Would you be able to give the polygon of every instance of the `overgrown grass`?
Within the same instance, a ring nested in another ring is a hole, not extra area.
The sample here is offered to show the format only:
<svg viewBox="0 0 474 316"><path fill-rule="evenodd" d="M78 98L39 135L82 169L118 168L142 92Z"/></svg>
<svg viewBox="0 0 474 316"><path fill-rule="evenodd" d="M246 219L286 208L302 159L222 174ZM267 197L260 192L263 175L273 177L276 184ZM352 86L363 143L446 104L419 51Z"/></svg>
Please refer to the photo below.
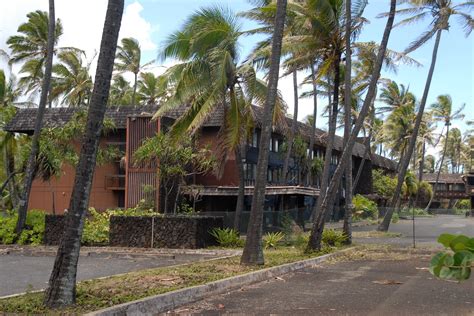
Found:
<svg viewBox="0 0 474 316"><path fill-rule="evenodd" d="M401 233L388 232L374 231L361 231L359 232L353 232L352 235L355 238L395 238L402 237Z"/></svg>
<svg viewBox="0 0 474 316"><path fill-rule="evenodd" d="M77 286L77 301L76 305L63 310L50 310L42 305L43 293L29 293L22 296L0 300L0 312L11 313L43 314L82 313L96 310L127 302L184 288L198 285L270 267L319 256L323 253L306 253L295 247L279 247L279 248L265 250L265 266L240 266L238 256L234 257L171 267L165 267L139 271L112 277L81 282ZM324 253L328 253L327 248Z"/></svg>

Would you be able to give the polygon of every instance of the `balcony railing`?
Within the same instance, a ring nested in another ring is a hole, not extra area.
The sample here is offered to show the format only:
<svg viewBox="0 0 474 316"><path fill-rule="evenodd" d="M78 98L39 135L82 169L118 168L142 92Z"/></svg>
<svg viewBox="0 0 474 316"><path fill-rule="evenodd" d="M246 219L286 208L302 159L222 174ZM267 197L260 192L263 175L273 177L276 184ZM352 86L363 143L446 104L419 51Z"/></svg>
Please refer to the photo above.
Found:
<svg viewBox="0 0 474 316"><path fill-rule="evenodd" d="M113 174L115 175L106 175L105 178L105 189L108 190L118 191L125 190L125 175Z"/></svg>

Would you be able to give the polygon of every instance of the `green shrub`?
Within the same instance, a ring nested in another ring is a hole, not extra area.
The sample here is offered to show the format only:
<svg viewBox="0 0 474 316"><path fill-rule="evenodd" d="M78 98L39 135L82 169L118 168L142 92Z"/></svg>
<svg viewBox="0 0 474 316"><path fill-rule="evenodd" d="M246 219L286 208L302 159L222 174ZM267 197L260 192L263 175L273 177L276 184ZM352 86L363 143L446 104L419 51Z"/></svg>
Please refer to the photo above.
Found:
<svg viewBox="0 0 474 316"><path fill-rule="evenodd" d="M19 237L15 232L16 225L18 216L16 212L12 211L7 211L5 217L0 217L0 244L12 244L15 242L22 245L27 244L38 245L42 243L44 234L45 225L44 220L45 216L45 212L40 210L30 210L27 214L25 228Z"/></svg>
<svg viewBox="0 0 474 316"><path fill-rule="evenodd" d="M216 238L216 240L220 246L228 248L243 247L244 243L244 242L240 237L239 233L236 230L228 228L214 228L209 232L212 236Z"/></svg>
<svg viewBox="0 0 474 316"><path fill-rule="evenodd" d="M393 222L391 223L397 223L399 221L399 217L398 213L393 213L391 221Z"/></svg>
<svg viewBox="0 0 474 316"><path fill-rule="evenodd" d="M470 208L470 200L468 199L462 199L457 201L454 207L455 209L464 210L469 210Z"/></svg>
<svg viewBox="0 0 474 316"><path fill-rule="evenodd" d="M353 205L353 213L354 219L377 219L378 217L378 210L377 206L375 202L361 195L358 194L354 196L352 201Z"/></svg>
<svg viewBox="0 0 474 316"><path fill-rule="evenodd" d="M278 244L279 243L284 239L285 235L284 233L280 232L275 232L273 233L268 233L263 236L263 240L265 249L271 248L276 249Z"/></svg>
<svg viewBox="0 0 474 316"><path fill-rule="evenodd" d="M328 246L333 246L338 247L342 246L345 241L347 240L347 236L341 231L333 229L326 229L323 231L322 238L322 243Z"/></svg>
<svg viewBox="0 0 474 316"><path fill-rule="evenodd" d="M397 183L397 179L392 178L383 174L382 170L373 169L372 173L373 181L373 189L375 193L382 197L386 198L390 198L395 190Z"/></svg>
<svg viewBox="0 0 474 316"><path fill-rule="evenodd" d="M147 208L143 208L140 206L136 207L123 210L122 209L116 210L111 209L101 212L99 212L93 208L89 208L87 217L85 222L82 239L82 244L87 245L98 245L107 244L109 240L109 232L110 216L156 216L161 214L154 212L153 209Z"/></svg>

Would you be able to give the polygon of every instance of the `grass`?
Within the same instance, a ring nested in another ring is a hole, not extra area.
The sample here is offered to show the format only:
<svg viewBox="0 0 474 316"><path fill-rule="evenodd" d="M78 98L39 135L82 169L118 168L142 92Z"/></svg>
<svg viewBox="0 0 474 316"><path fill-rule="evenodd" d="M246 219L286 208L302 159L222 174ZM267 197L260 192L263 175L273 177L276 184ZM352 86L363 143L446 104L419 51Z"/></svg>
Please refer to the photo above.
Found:
<svg viewBox="0 0 474 316"><path fill-rule="evenodd" d="M359 232L353 232L352 235L355 238L396 238L403 237L401 233L388 232L374 231L361 231Z"/></svg>
<svg viewBox="0 0 474 316"><path fill-rule="evenodd" d="M81 282L77 284L77 296L76 305L60 310L49 310L42 303L44 293L28 293L21 296L0 300L0 313L55 314L83 313L100 309L123 303L188 287L199 285L218 280L266 268L319 256L324 253L316 253L308 254L295 247L281 247L277 249L265 250L265 266L243 266L239 264L240 257L234 257L194 263L172 267L167 267L144 270L121 275Z"/></svg>
<svg viewBox="0 0 474 316"><path fill-rule="evenodd" d="M336 257L332 257L325 261L325 264L334 264L342 262L355 261L399 261L422 257L428 260L439 250L435 247L429 247L425 246L422 248L418 248L414 249L409 247L403 247L391 245L373 244L368 245L360 245L351 251L342 253Z"/></svg>

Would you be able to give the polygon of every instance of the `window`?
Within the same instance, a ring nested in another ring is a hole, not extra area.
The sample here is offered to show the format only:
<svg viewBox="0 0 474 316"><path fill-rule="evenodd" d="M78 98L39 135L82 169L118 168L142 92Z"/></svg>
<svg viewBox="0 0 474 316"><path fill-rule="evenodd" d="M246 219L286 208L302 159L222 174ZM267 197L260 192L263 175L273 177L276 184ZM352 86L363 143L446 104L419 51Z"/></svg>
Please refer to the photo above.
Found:
<svg viewBox="0 0 474 316"><path fill-rule="evenodd" d="M256 130L255 129L252 135L251 146L254 147L258 147L258 134Z"/></svg>

